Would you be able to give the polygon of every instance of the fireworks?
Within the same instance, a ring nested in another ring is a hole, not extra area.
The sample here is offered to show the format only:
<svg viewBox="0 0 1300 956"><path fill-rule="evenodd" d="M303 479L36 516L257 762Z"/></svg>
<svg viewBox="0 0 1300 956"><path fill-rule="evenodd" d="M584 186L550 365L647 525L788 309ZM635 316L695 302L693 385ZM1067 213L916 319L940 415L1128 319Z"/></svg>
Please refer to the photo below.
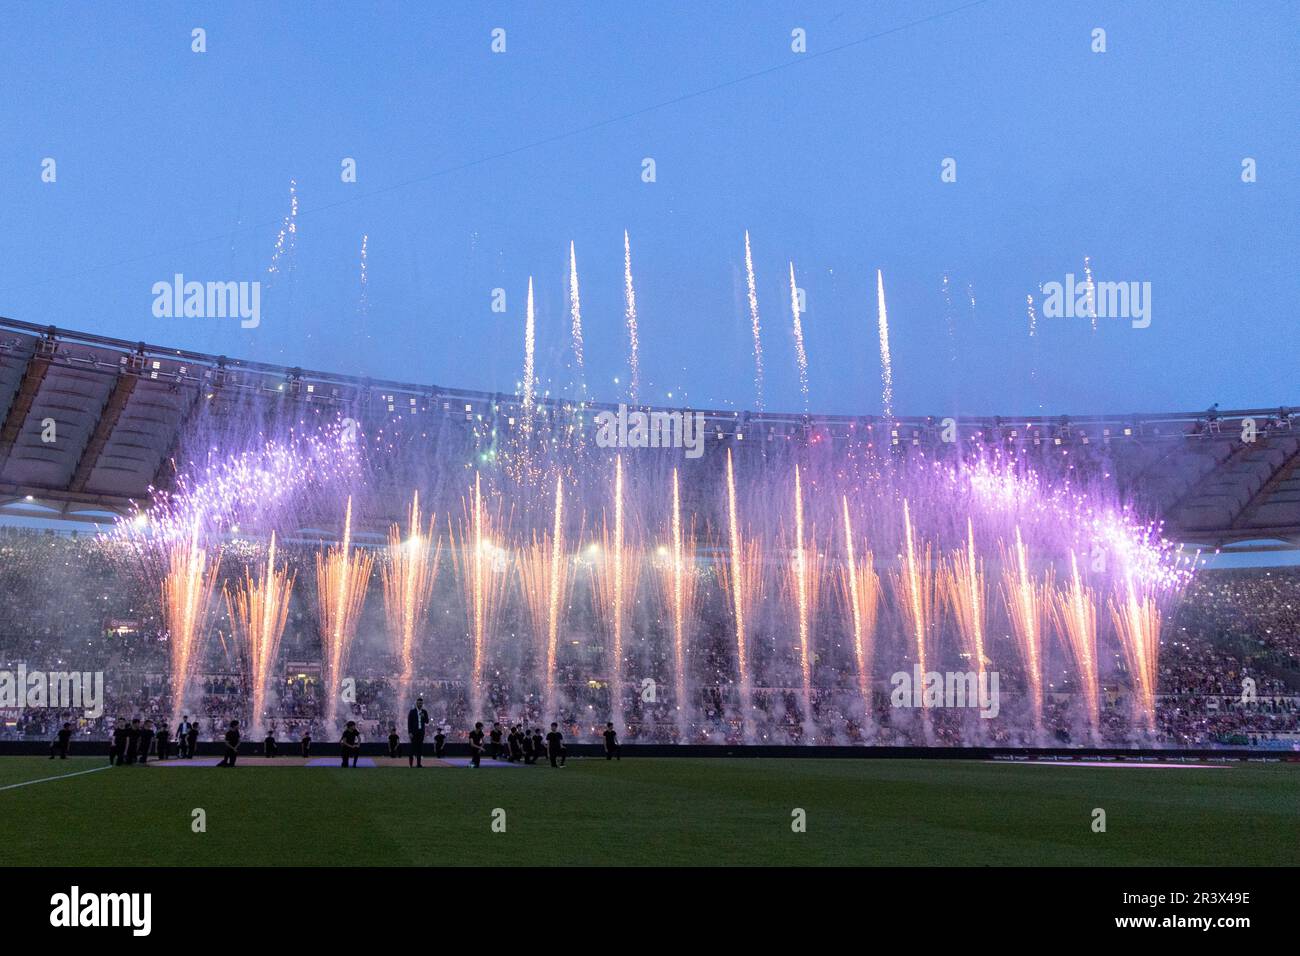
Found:
<svg viewBox="0 0 1300 956"><path fill-rule="evenodd" d="M747 284L747 292L751 323L755 369L756 410L761 412L764 408L763 396L764 386L764 374L760 319L749 233L745 231L745 261Z"/></svg>
<svg viewBox="0 0 1300 956"><path fill-rule="evenodd" d="M481 474L476 471L472 495L464 501L459 540L453 540L452 559L463 592L471 647L470 704L473 713L479 714L484 708L484 680L489 638L495 631L498 615L508 585L511 562L510 552L500 541L506 541L507 530L499 512L486 501L482 487Z"/></svg>
<svg viewBox="0 0 1300 956"><path fill-rule="evenodd" d="M342 679L373 569L374 556L362 550L353 551L351 546L352 526L352 499L349 495L346 508L343 535L340 545L317 552L316 560L317 603L323 649L324 688L326 695L326 725L331 728L335 727Z"/></svg>
<svg viewBox="0 0 1300 956"><path fill-rule="evenodd" d="M248 676L252 686L252 701L251 728L255 733L265 728L267 695L273 683L278 683L274 671L281 639L287 619L295 576L292 572L276 567L276 534L272 532L268 548L265 568L256 579L247 567L243 580L224 592L228 612L234 633L240 641L247 658Z"/></svg>
<svg viewBox="0 0 1300 956"><path fill-rule="evenodd" d="M1071 578L1067 590L1054 592L1053 619L1073 662L1084 700L1092 740L1095 746L1099 739L1099 697L1097 647L1097 600L1095 592L1082 583L1076 555L1071 551Z"/></svg>
<svg viewBox="0 0 1300 956"><path fill-rule="evenodd" d="M622 455L616 457L612 507L613 513L612 528L608 520L603 522L600 545L600 570L593 575L593 600L604 623L610 643L607 662L611 718L620 732L624 726L622 691L624 663L624 638L627 610L634 597L640 568L640 551L628 533L625 511L624 478Z"/></svg>
<svg viewBox="0 0 1300 956"><path fill-rule="evenodd" d="M841 572L841 587L850 608L855 661L857 669L859 693L864 703L864 712L869 715L871 708L871 679L878 603L880 596L880 579L874 569L874 559L870 550L864 550L860 557L856 555L853 528L847 495L842 497L845 557Z"/></svg>
<svg viewBox="0 0 1300 956"><path fill-rule="evenodd" d="M672 510L669 532L670 550L667 561L663 563L661 581L664 604L671 612L675 686L675 710L679 740L687 737L685 704L688 700L686 654L689 622L693 622L696 604L696 585L694 548L692 543L694 526L684 528L683 524L678 471L674 468L673 475Z"/></svg>
<svg viewBox="0 0 1300 956"><path fill-rule="evenodd" d="M539 656L545 659L544 713L553 713L556 708L555 680L560 626L572 590L573 578L571 571L572 564L565 550L564 527L564 494L563 479L557 476L553 512L553 529L550 535L534 536L530 545L522 551L519 564L520 578L534 631L540 638L541 651Z"/></svg>
<svg viewBox="0 0 1300 956"><path fill-rule="evenodd" d="M414 674L418 632L423 627L439 565L441 541L434 536L434 517L430 515L427 526L423 523L418 491L415 492L408 510L406 538L397 524L389 527L387 559L381 570L385 609L390 635L396 640L396 652L402 668L399 679L400 695L403 702L408 695Z"/></svg>
<svg viewBox="0 0 1300 956"><path fill-rule="evenodd" d="M586 391L584 347L578 276L574 243L571 241L569 261L569 294L571 321L571 342L578 379L577 386L582 394ZM630 273L630 260L627 266Z"/></svg>
<svg viewBox="0 0 1300 956"><path fill-rule="evenodd" d="M203 629L214 593L220 561L219 552L209 563L208 556L200 543L199 528L196 521L189 538L168 546L167 567L161 590L163 617L167 628L171 663L173 722L178 722L184 710L185 693L197 669Z"/></svg>
<svg viewBox="0 0 1300 956"><path fill-rule="evenodd" d="M740 685L740 707L743 731L746 739L753 737L753 693L747 642L747 615L761 594L761 550L758 541L747 539L741 529L732 456L728 448L727 463L727 505L729 552L730 562L718 565L719 576L732 606L735 638L737 671Z"/></svg>
<svg viewBox="0 0 1300 956"><path fill-rule="evenodd" d="M625 255L624 260L625 270L624 275L625 297L625 318L629 341L629 366L630 370L629 399L631 406L638 403L640 381L639 358L639 342L637 308L631 266L630 242L628 234L625 229L624 238Z"/></svg>
<svg viewBox="0 0 1300 956"><path fill-rule="evenodd" d="M794 595L797 612L800 669L802 680L805 732L812 734L812 662L813 656L812 633L825 562L815 548L806 547L803 492L800 468L795 466L794 508L795 530L793 559L789 569L789 586Z"/></svg>
<svg viewBox="0 0 1300 956"><path fill-rule="evenodd" d="M877 279L878 330L881 366L881 398L883 415L888 423L892 423L894 414L893 405L893 379L892 360L889 341L889 331L882 272L877 270Z"/></svg>
<svg viewBox="0 0 1300 956"><path fill-rule="evenodd" d="M1149 732L1154 732L1156 683L1158 678L1159 636L1162 615L1154 594L1129 577L1122 597L1110 601L1111 617L1118 635L1131 679L1135 714Z"/></svg>
<svg viewBox="0 0 1300 956"><path fill-rule="evenodd" d="M955 551L943 577L943 587L965 650L980 675L984 672L987 661L985 646L986 619L988 603L983 561L977 557L972 519L968 517L966 549Z"/></svg>
<svg viewBox="0 0 1300 956"><path fill-rule="evenodd" d="M808 364L802 327L799 291L796 284L793 262L790 262L790 283L793 332L796 354L796 360L801 392L805 414L809 412Z"/></svg>
<svg viewBox="0 0 1300 956"><path fill-rule="evenodd" d="M923 680L927 673L930 645L933 638L933 629L939 598L938 579L931 561L931 548L929 544L918 547L915 540L915 532L911 518L909 501L903 500L904 530L904 550L900 569L890 573L897 606L912 640L916 663ZM925 723L927 739L930 733L927 713Z"/></svg>
<svg viewBox="0 0 1300 956"><path fill-rule="evenodd" d="M1044 611L1048 605L1049 588L1035 581L1029 569L1028 552L1018 525L1015 530L1014 549L1008 554L1004 545L1002 549L1003 576L1002 581L1002 592L1028 685L1035 735L1042 737L1043 696L1042 666L1043 649L1042 635Z"/></svg>

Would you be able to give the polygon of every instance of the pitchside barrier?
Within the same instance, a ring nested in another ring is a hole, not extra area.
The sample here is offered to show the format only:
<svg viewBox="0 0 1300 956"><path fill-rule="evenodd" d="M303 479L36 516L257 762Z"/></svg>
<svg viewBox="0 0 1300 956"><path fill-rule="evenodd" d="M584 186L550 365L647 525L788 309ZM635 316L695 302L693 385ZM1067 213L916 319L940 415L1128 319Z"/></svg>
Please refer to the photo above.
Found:
<svg viewBox="0 0 1300 956"><path fill-rule="evenodd" d="M1241 748L1155 749L1093 748L1024 748L831 746L619 744L620 757L743 758L936 759L1030 761L1109 760L1119 762L1155 762L1168 763L1212 761L1300 762L1300 751ZM0 756L49 756L50 741L0 741ZM108 741L74 742L68 754L74 757L108 757ZM568 757L604 758L603 744L569 743L564 746ZM340 744L312 742L311 757L340 757ZM385 757L389 753L386 742L361 743L360 756ZM199 742L199 757L220 757L224 752L223 742ZM300 757L297 741L278 741L277 759ZM241 757L261 757L263 752L261 741L245 741L238 750ZM471 756L467 743L448 743L444 755L459 758ZM433 760L433 743L426 741L422 757ZM404 739L399 756L405 758L409 747ZM158 760L151 754L149 762Z"/></svg>

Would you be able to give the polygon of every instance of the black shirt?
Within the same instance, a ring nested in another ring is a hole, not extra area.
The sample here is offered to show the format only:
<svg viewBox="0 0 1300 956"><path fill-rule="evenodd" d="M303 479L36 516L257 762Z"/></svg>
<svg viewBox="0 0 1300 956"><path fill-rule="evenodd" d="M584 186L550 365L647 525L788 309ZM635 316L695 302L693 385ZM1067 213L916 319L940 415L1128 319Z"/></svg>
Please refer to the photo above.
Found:
<svg viewBox="0 0 1300 956"><path fill-rule="evenodd" d="M225 735L225 741L227 746L233 749L237 748L241 739L239 731L235 729L230 729Z"/></svg>
<svg viewBox="0 0 1300 956"><path fill-rule="evenodd" d="M344 729L342 739L345 744L349 746L356 746L360 736L359 731L354 728Z"/></svg>
<svg viewBox="0 0 1300 956"><path fill-rule="evenodd" d="M553 749L558 751L562 745L562 734L557 731L551 731L546 737L548 749Z"/></svg>
<svg viewBox="0 0 1300 956"><path fill-rule="evenodd" d="M605 746L611 750L617 743L617 736L615 731L611 729L607 729L604 733Z"/></svg>
<svg viewBox="0 0 1300 956"><path fill-rule="evenodd" d="M482 731L476 730L469 733L470 743L476 747L481 747L484 735Z"/></svg>

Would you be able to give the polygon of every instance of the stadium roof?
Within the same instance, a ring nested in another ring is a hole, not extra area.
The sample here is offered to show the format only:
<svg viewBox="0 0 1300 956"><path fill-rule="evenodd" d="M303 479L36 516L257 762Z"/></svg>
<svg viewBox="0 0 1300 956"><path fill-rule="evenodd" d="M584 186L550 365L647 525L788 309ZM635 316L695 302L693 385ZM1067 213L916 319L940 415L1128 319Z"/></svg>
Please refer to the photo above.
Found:
<svg viewBox="0 0 1300 956"><path fill-rule="evenodd" d="M173 457L201 408L242 402L291 403L335 409L365 421L414 415L463 422L518 414L517 396L348 376L226 358L0 318L0 515L102 521L148 499L150 487L168 487ZM1106 416L957 418L960 439L1046 445L1105 444L1114 455L1117 477L1159 507L1171 538L1212 547L1237 542L1260 548L1300 546L1300 424L1281 423L1278 408L1220 411L1215 420L1200 412ZM761 433L841 435L862 425L889 428L879 417L703 411L709 428L727 436ZM899 417L889 429L893 445L926 446L940 441L936 418ZM1243 419L1251 419L1260 427L1255 441L1243 442ZM542 401L542 409L557 409L561 403ZM616 406L587 402L593 410Z"/></svg>

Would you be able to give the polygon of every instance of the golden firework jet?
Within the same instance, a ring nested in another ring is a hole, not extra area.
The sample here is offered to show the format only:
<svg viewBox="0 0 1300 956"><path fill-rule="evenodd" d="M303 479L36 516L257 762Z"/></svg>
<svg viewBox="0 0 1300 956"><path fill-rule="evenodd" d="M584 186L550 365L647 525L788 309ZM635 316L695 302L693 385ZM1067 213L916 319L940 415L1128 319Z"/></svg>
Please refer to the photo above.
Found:
<svg viewBox="0 0 1300 956"><path fill-rule="evenodd" d="M343 535L340 545L316 552L317 605L324 652L323 656L327 727L336 727L342 680L373 570L375 556L359 548L354 552L351 545L352 519L352 496L347 499Z"/></svg>
<svg viewBox="0 0 1300 956"><path fill-rule="evenodd" d="M233 632L240 641L247 656L248 676L252 686L252 700L251 729L256 733L266 729L266 701L275 676L274 670L287 617L296 574L276 566L276 534L271 532L265 567L256 579L247 567L243 579L232 589L226 588L224 594Z"/></svg>
<svg viewBox="0 0 1300 956"><path fill-rule="evenodd" d="M1094 590L1084 585L1079 571L1076 553L1071 549L1071 579L1067 589L1054 591L1052 606L1053 620L1073 663L1084 699L1092 741L1096 745L1099 741L1100 728L1098 663L1097 652L1097 596Z"/></svg>
<svg viewBox="0 0 1300 956"><path fill-rule="evenodd" d="M1122 597L1109 602L1111 617L1118 634L1131 681L1135 715L1151 734L1155 732L1155 714L1159 653L1159 637L1162 619L1162 614L1155 596L1129 576Z"/></svg>
<svg viewBox="0 0 1300 956"><path fill-rule="evenodd" d="M679 741L686 741L688 734L686 705L689 700L687 686L687 659L688 647L697 609L697 583L694 548L694 517L687 526L683 521L678 470L673 468L672 509L667 537L670 543L667 558L660 565L660 580L663 604L670 610L674 657L675 701L675 714Z"/></svg>
<svg viewBox="0 0 1300 956"><path fill-rule="evenodd" d="M470 705L475 718L482 712L485 704L484 688L489 636L495 632L499 615L508 587L513 561L506 543L509 538L508 521L502 519L499 507L489 503L482 489L481 473L476 472L472 492L463 502L459 536L453 535L452 560L463 593L471 648Z"/></svg>
<svg viewBox="0 0 1300 956"><path fill-rule="evenodd" d="M1036 581L1030 570L1028 552L1018 525L1015 530L1014 548L1009 551L1004 544L1000 544L1003 568L1001 590L1012 626L1012 630L1026 676L1036 737L1041 737L1043 709L1043 626L1045 612L1050 600L1050 568L1046 584Z"/></svg>
<svg viewBox="0 0 1300 956"><path fill-rule="evenodd" d="M851 612L852 635L860 695L864 703L864 715L870 720L872 698L871 683L876 625L881 589L880 579L874 568L874 557L871 551L864 549L859 556L855 548L853 526L847 496L842 495L842 504L845 550L840 579L841 592Z"/></svg>
<svg viewBox="0 0 1300 956"><path fill-rule="evenodd" d="M387 560L381 567L381 579L389 631L402 669L399 679L399 698L405 701L414 677L418 636L424 626L440 562L442 542L434 534L435 518L431 515L424 523L418 491L413 494L407 515L407 530L405 538L399 525L390 525L387 538Z"/></svg>
<svg viewBox="0 0 1300 956"><path fill-rule="evenodd" d="M609 647L607 662L611 715L617 730L621 732L625 726L623 692L625 648L624 641L629 610L634 603L640 572L641 554L639 543L631 533L625 510L624 471L620 454L616 457L612 502L613 521L611 526L608 511L603 519L597 567L592 576L593 596L599 618L605 626Z"/></svg>
<svg viewBox="0 0 1300 956"><path fill-rule="evenodd" d="M220 551L210 559L200 542L199 524L195 520L189 537L175 541L168 546L165 571L161 591L163 618L167 628L171 665L173 723L178 723L184 712L185 694L200 664L203 631L214 593L220 562Z"/></svg>

